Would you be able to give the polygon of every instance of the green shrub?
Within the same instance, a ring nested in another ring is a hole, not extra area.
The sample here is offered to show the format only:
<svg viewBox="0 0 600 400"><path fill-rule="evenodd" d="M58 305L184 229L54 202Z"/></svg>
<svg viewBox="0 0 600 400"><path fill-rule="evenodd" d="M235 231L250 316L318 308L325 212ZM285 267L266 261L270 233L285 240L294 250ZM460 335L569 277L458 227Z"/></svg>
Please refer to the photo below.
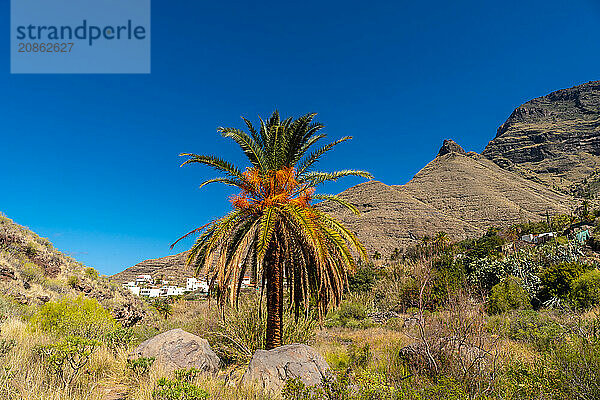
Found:
<svg viewBox="0 0 600 400"><path fill-rule="evenodd" d="M117 328L105 334L103 338L103 341L111 351L116 355L120 349L127 350L132 343L134 339L134 335L132 330L128 328L117 327Z"/></svg>
<svg viewBox="0 0 600 400"><path fill-rule="evenodd" d="M354 275L349 276L348 282L350 292L359 293L370 292L376 284L378 275L376 270L374 269L372 265L363 265L356 271Z"/></svg>
<svg viewBox="0 0 600 400"><path fill-rule="evenodd" d="M202 371L193 367L192 368L186 369L182 369L174 371L175 379L182 381L190 382L190 383L194 381L194 379L202 373Z"/></svg>
<svg viewBox="0 0 600 400"><path fill-rule="evenodd" d="M127 368L132 371L135 375L139 376L143 376L148 374L151 367L155 361L155 357L142 357L135 359L127 359Z"/></svg>
<svg viewBox="0 0 600 400"><path fill-rule="evenodd" d="M172 379L162 378L157 381L158 388L152 392L152 398L155 400L203 400L209 398L209 393L187 381L183 381L178 379Z"/></svg>
<svg viewBox="0 0 600 400"><path fill-rule="evenodd" d="M567 299L571 289L571 283L582 274L584 270L584 266L578 263L570 262L564 262L551 265L540 272L540 276L542 288L541 296L543 300L548 300L554 298L563 299Z"/></svg>
<svg viewBox="0 0 600 400"><path fill-rule="evenodd" d="M49 369L60 381L65 387L70 386L79 375L83 368L88 364L92 354L100 344L98 341L84 338L77 336L67 336L59 342L39 348L39 353L45 361Z"/></svg>
<svg viewBox="0 0 600 400"><path fill-rule="evenodd" d="M41 268L37 265L33 263L29 262L25 262L22 267L21 273L21 277L24 282L29 283L42 283L45 279L44 273Z"/></svg>
<svg viewBox="0 0 600 400"><path fill-rule="evenodd" d="M600 304L600 270L593 270L584 273L579 277L573 281L572 285L571 296L573 301L578 308L589 308L594 306Z"/></svg>
<svg viewBox="0 0 600 400"><path fill-rule="evenodd" d="M571 340L557 343L555 350L551 354L551 366L552 370L556 371L555 377L557 386L566 391L568 395L563 398L592 399L600 399L600 342L597 340L589 340L576 334Z"/></svg>
<svg viewBox="0 0 600 400"><path fill-rule="evenodd" d="M23 305L19 304L13 300L4 296L0 295L0 320L5 319L12 316L21 316L27 311L27 307Z"/></svg>
<svg viewBox="0 0 600 400"><path fill-rule="evenodd" d="M173 307L171 303L170 303L168 299L156 299L151 304L154 309L166 320L167 320L169 316L171 316L173 311Z"/></svg>
<svg viewBox="0 0 600 400"><path fill-rule="evenodd" d="M80 296L75 298L71 297L66 297L56 302L52 301L46 303L40 309L32 318L32 325L46 331L59 335L74 335L92 339L101 339L103 336L119 327L119 325L114 319L108 311L103 308L97 300Z"/></svg>
<svg viewBox="0 0 600 400"><path fill-rule="evenodd" d="M69 276L67 280L67 285L72 288L75 288L79 286L79 278L76 276Z"/></svg>
<svg viewBox="0 0 600 400"><path fill-rule="evenodd" d="M357 301L347 300L342 303L338 309L330 311L324 325L328 327L338 327L361 328L366 328L372 326L372 322L367 315L367 307L363 304Z"/></svg>
<svg viewBox="0 0 600 400"><path fill-rule="evenodd" d="M99 278L99 274L98 271L91 267L89 267L84 270L86 276L91 279L95 279L94 280Z"/></svg>
<svg viewBox="0 0 600 400"><path fill-rule="evenodd" d="M25 247L24 251L26 256L31 259L35 257L37 255L38 251L38 246L33 242L29 242Z"/></svg>
<svg viewBox="0 0 600 400"><path fill-rule="evenodd" d="M562 398L566 398L563 390L553 382L556 382L556 378L546 358L542 358L539 363L527 364L517 360L512 360L500 366L497 380L495 386L495 393L499 398L506 399L522 400Z"/></svg>
<svg viewBox="0 0 600 400"><path fill-rule="evenodd" d="M506 278L498 284L492 287L492 289L486 303L486 309L489 314L499 314L510 310L531 308L530 299L528 294L525 289L521 286L521 279L512 276Z"/></svg>
<svg viewBox="0 0 600 400"><path fill-rule="evenodd" d="M516 310L492 317L488 321L488 329L494 333L511 339L527 343L542 351L550 350L555 343L562 340L566 333L566 329L547 314L545 314L531 310Z"/></svg>

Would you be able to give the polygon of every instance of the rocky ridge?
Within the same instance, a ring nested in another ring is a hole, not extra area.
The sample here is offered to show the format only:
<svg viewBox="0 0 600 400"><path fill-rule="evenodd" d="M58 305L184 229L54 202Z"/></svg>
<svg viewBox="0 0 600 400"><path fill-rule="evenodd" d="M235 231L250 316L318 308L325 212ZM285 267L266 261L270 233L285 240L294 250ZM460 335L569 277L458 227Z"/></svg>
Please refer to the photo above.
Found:
<svg viewBox="0 0 600 400"><path fill-rule="evenodd" d="M566 89L559 90L527 102L514 110L505 123L499 127L495 138L489 142L482 154L503 168L520 174L528 178L565 191L573 191L600 170L600 81L594 81Z"/></svg>

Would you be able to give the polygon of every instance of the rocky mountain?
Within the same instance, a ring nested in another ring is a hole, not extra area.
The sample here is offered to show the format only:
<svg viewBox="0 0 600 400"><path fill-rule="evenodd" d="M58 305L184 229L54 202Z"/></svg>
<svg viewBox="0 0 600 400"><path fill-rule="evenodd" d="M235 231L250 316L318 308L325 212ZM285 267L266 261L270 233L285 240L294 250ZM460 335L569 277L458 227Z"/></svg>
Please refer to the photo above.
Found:
<svg viewBox="0 0 600 400"><path fill-rule="evenodd" d="M446 140L437 157L416 174L414 178L405 185L388 186L380 182L372 181L349 188L339 195L357 206L362 213L357 217L337 204L322 205L327 211L339 219L355 232L370 252L377 251L387 256L395 249L409 246L425 235L432 236L439 232L446 232L451 239L458 240L481 235L491 226L505 226L523 221L535 221L543 219L546 214L567 213L576 202L569 196L505 170L479 154L472 152L467 153L455 142Z"/></svg>
<svg viewBox="0 0 600 400"><path fill-rule="evenodd" d="M93 268L87 268L79 262L55 249L47 239L40 237L25 227L17 224L0 213L0 301L6 299L19 303L36 306L51 300L57 300L65 296L77 296L82 295L96 299L112 312L113 316L125 326L130 326L144 318L145 309L139 299L120 287L112 284L104 277L99 276Z"/></svg>
<svg viewBox="0 0 600 400"><path fill-rule="evenodd" d="M487 146L482 154L503 168L517 172L526 177L566 191L580 191L582 185L590 184L590 180L597 181L600 168L600 81L595 81L567 89L560 90L532 100L516 108L506 122L498 128L496 136Z"/></svg>

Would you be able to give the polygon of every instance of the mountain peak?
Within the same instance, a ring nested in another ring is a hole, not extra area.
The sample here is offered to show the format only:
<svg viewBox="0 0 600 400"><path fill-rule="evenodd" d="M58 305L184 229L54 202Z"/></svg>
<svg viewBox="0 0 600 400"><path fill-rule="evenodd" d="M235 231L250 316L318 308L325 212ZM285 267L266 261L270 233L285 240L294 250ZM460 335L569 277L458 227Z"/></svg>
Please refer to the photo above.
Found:
<svg viewBox="0 0 600 400"><path fill-rule="evenodd" d="M444 140L443 144L438 153L438 157L450 153L466 154L465 150L459 145L457 143L450 139L445 139L447 140Z"/></svg>

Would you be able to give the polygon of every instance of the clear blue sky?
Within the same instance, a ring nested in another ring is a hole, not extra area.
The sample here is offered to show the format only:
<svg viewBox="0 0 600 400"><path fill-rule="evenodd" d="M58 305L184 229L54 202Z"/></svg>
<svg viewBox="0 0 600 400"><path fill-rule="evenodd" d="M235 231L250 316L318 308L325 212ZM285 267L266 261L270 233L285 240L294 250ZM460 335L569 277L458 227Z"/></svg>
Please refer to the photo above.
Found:
<svg viewBox="0 0 600 400"><path fill-rule="evenodd" d="M332 139L351 134L356 139L339 147L321 168L358 168L370 170L377 179L389 184L403 184L435 156L444 138L453 138L467 150L481 151L515 107L528 100L555 90L600 78L600 2L579 0L509 1L387 1L221 2L152 0L152 73L148 75L9 75L9 9L6 1L2 7L5 40L0 42L3 59L1 76L0 208L7 216L49 238L58 248L109 275L145 259L169 255L169 245L182 234L229 209L227 189L216 186L198 190L196 186L213 172L194 166L180 168L179 152L214 153L240 161L238 150L215 132L218 126L240 126L240 114L253 119L277 108L285 115L316 111ZM348 180L325 189L335 193L359 181Z"/></svg>

